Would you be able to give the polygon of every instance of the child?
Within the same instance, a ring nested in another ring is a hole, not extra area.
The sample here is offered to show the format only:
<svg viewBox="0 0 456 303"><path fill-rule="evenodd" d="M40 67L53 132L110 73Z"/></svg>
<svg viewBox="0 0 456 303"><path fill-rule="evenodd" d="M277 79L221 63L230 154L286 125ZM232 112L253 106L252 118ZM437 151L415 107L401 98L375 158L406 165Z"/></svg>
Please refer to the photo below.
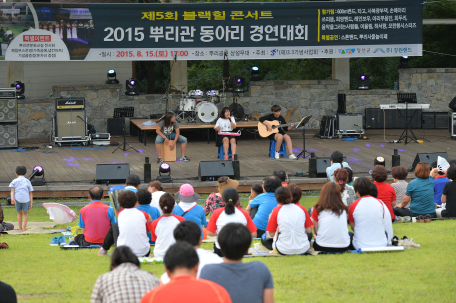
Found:
<svg viewBox="0 0 456 303"><path fill-rule="evenodd" d="M176 242L173 235L173 232L175 228L180 222L186 220L182 217L178 216L172 214L175 203L174 197L168 193L164 193L160 198L160 207L163 212L163 216L157 219L152 222L152 241L155 241L154 256L157 257L164 257L169 247Z"/></svg>
<svg viewBox="0 0 456 303"><path fill-rule="evenodd" d="M253 184L251 190L251 195L249 197L249 202L255 198L259 195L263 193L263 188L261 184Z"/></svg>
<svg viewBox="0 0 456 303"><path fill-rule="evenodd" d="M190 221L197 223L200 228L201 232L201 237L204 239L203 227L207 227L207 222L205 212L202 206L197 204L196 202L200 196L194 192L194 188L188 183L182 185L179 191L175 195L180 202L174 207L173 212L174 215L181 216Z"/></svg>
<svg viewBox="0 0 456 303"><path fill-rule="evenodd" d="M139 206L137 195L132 191L127 190L121 193L118 198L119 204L123 209L119 212L118 217L119 236L117 242L117 247L124 245L130 247L134 254L139 257L149 256L150 250L149 238L147 237L147 233L150 233L152 229L151 219L150 215L136 208Z"/></svg>
<svg viewBox="0 0 456 303"><path fill-rule="evenodd" d="M137 193L138 200L139 206L138 205L137 209L143 211L151 216L152 221L157 219L160 217L160 213L158 209L157 208L150 205L150 200L151 202L152 195L149 191L145 190L139 190ZM149 241L150 245L155 243L151 240L151 234L147 234Z"/></svg>
<svg viewBox="0 0 456 303"><path fill-rule="evenodd" d="M16 205L16 210L18 213L17 219L18 219L19 230L26 231L26 227L28 219L28 210L32 208L33 202L33 188L30 181L24 177L26 176L27 170L25 166L16 166L16 174L17 178L12 181L9 186L11 189L11 201L13 205Z"/></svg>

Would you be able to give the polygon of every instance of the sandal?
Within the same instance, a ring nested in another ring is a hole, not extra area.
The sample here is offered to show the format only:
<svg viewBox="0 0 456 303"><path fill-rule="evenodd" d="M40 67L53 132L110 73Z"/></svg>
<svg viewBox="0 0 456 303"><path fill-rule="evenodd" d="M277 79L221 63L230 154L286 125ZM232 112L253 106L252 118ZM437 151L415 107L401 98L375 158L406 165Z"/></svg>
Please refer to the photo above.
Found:
<svg viewBox="0 0 456 303"><path fill-rule="evenodd" d="M8 244L4 242L0 244L0 249L9 248Z"/></svg>

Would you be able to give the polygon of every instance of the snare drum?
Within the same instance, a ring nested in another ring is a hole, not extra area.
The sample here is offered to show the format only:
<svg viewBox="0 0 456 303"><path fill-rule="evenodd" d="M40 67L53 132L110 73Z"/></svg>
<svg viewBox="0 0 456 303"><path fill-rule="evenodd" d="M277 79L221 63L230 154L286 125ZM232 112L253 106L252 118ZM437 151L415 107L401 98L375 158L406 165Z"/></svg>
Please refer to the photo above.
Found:
<svg viewBox="0 0 456 303"><path fill-rule="evenodd" d="M180 98L179 106L179 110L184 111L195 111L196 109L196 100L192 98Z"/></svg>

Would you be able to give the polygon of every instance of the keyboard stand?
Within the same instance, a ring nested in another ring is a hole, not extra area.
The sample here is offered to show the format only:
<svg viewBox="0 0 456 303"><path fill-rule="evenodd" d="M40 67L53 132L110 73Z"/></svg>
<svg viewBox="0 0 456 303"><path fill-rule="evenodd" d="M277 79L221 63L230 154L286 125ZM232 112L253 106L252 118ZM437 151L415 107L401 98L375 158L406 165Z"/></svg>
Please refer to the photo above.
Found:
<svg viewBox="0 0 456 303"><path fill-rule="evenodd" d="M402 113L398 107L398 110L405 123L405 127L403 131L403 132L398 140L398 144L399 143L403 140L404 140L405 145L410 142L407 141L413 141L417 143L417 139L410 127L410 124L412 119L416 112L416 110L414 110L413 115L408 120L408 104L406 101L405 116ZM408 131L410 131L411 135L411 136L408 135Z"/></svg>

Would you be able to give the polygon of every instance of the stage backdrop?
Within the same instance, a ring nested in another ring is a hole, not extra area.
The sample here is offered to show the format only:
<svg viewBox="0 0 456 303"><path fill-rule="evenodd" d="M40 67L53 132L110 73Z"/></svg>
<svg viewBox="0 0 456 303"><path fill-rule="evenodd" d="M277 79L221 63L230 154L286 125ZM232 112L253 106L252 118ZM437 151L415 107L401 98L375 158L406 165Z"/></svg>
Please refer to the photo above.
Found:
<svg viewBox="0 0 456 303"><path fill-rule="evenodd" d="M353 2L244 3L158 4L64 4L42 3L0 3L0 27L15 28L13 33L9 28L2 44L2 54L9 61L54 61L77 60L99 61L132 60L220 60L226 56L231 59L333 58L404 56L422 56L422 6L419 1L358 1Z"/></svg>

